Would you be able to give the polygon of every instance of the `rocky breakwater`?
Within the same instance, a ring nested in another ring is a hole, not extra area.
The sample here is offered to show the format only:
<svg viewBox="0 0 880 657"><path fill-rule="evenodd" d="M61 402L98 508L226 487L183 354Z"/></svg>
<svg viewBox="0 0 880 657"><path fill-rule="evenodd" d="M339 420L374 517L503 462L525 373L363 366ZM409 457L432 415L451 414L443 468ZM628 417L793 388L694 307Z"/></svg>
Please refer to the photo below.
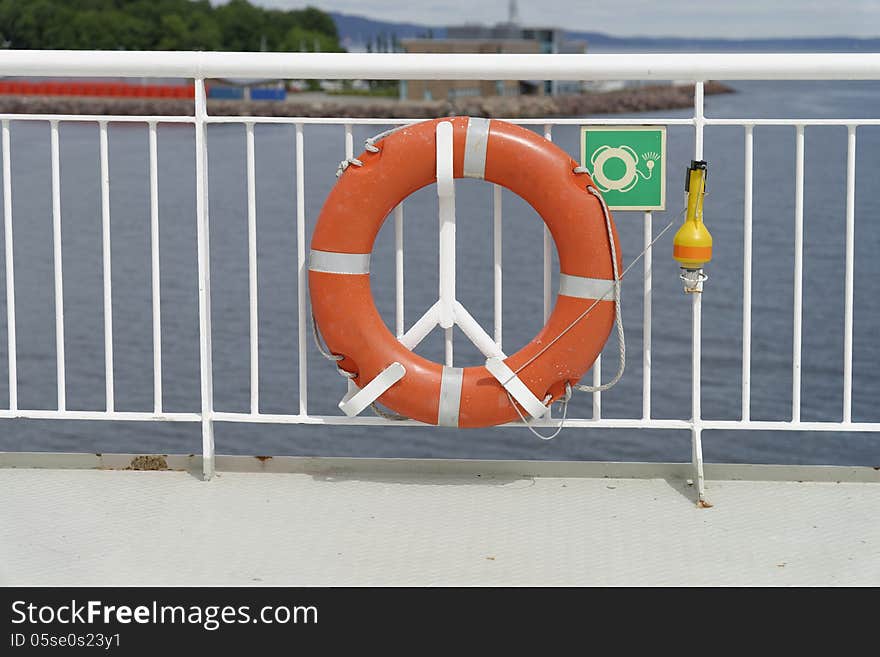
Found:
<svg viewBox="0 0 880 657"><path fill-rule="evenodd" d="M693 102L693 85L654 85L628 88L614 91L554 96L469 97L452 100L410 101L362 96L343 96L320 94L289 95L287 100L275 102L265 101L208 100L209 114L220 116L253 116L383 118L393 119L464 115L489 117L526 118L582 116L649 111L692 107ZM61 96L24 96L0 95L0 113L171 116L193 115L193 104L190 100L153 98L104 98ZM707 95L733 92L731 88L717 82L707 82L704 89Z"/></svg>

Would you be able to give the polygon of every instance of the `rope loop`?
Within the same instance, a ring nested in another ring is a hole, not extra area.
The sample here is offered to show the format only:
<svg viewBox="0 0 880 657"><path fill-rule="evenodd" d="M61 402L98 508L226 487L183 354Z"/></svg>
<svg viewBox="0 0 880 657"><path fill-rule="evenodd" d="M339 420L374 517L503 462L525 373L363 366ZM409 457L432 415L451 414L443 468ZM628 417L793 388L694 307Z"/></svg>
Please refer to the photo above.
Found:
<svg viewBox="0 0 880 657"><path fill-rule="evenodd" d="M348 379L352 379L356 378L357 374L352 372L345 371L338 366L338 362L344 359L344 355L335 354L323 345L319 333L314 315L312 312L311 316L312 328L312 332L315 344L322 356L328 360L336 364L336 369L338 374Z"/></svg>
<svg viewBox="0 0 880 657"><path fill-rule="evenodd" d="M399 130L403 129L407 125L401 125L383 132L372 137L365 139L364 146L367 151L371 153L379 153L381 149L376 144L376 142L381 140Z"/></svg>
<svg viewBox="0 0 880 657"><path fill-rule="evenodd" d="M382 150L374 143L405 127L405 124L391 129L369 138L365 139L364 143L364 147L367 152L374 153L378 153ZM337 180L350 166L364 167L364 163L359 158L351 157L341 161L336 170L336 176Z"/></svg>
<svg viewBox="0 0 880 657"><path fill-rule="evenodd" d="M336 171L336 176L337 180L351 165L355 166L360 167L364 166L363 162L356 158L352 157L341 161Z"/></svg>
<svg viewBox="0 0 880 657"><path fill-rule="evenodd" d="M572 397L572 385L566 381L565 394L559 401L563 408L563 414L558 426L553 433L548 436L542 434L536 430L532 423L527 420L508 391L507 395L509 400L524 424L530 431L534 435L541 440L548 441L553 439L562 432L567 415L569 402ZM548 395L544 401L545 405L552 397Z"/></svg>

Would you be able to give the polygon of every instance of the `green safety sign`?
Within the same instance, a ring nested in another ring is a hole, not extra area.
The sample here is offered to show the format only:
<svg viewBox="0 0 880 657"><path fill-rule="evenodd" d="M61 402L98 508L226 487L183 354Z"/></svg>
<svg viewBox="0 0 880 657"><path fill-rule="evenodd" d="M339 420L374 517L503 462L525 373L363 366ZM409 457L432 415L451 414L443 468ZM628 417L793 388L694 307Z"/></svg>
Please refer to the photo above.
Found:
<svg viewBox="0 0 880 657"><path fill-rule="evenodd" d="M665 210L666 166L666 130L664 126L583 126L581 132L581 163L587 168L609 207L613 210Z"/></svg>

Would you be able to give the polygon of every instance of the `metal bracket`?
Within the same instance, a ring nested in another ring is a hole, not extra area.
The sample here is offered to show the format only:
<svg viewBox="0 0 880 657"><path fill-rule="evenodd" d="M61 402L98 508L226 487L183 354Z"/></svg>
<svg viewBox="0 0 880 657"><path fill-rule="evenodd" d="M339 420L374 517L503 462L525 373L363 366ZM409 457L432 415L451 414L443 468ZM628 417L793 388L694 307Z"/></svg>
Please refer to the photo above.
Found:
<svg viewBox="0 0 880 657"><path fill-rule="evenodd" d="M387 367L365 386L353 394L348 393L338 405L345 415L349 417L356 416L376 400L405 375L406 371L402 364L395 362Z"/></svg>
<svg viewBox="0 0 880 657"><path fill-rule="evenodd" d="M524 409L536 420L542 417L550 410L528 388L501 358L491 357L486 360L486 368Z"/></svg>
<svg viewBox="0 0 880 657"><path fill-rule="evenodd" d="M453 127L449 121L441 121L436 128L436 170L440 220L439 259L439 298L413 326L398 339L406 348L412 350L438 325L445 330L446 366L452 366L452 329L456 325L486 357L506 357L497 342L490 337L461 303L455 299L455 271L456 260L455 247L455 192L453 172Z"/></svg>
<svg viewBox="0 0 880 657"><path fill-rule="evenodd" d="M439 325L445 329L451 329L455 323L454 307L456 282L455 277L455 196L453 172L453 127L451 122L446 121L436 124L436 170L440 228L439 247L440 252L439 263Z"/></svg>
<svg viewBox="0 0 880 657"><path fill-rule="evenodd" d="M684 292L691 294L700 294L703 290L703 284L708 278L703 269L686 269L682 268L682 273L679 275L684 284Z"/></svg>

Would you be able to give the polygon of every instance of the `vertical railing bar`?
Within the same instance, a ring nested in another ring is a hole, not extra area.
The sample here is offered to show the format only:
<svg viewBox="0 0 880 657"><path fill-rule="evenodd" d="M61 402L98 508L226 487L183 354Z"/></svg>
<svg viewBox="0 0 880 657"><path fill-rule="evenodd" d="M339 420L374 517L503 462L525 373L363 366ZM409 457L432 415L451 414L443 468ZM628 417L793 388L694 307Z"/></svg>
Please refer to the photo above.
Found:
<svg viewBox="0 0 880 657"><path fill-rule="evenodd" d="M161 337L161 289L160 266L159 221L158 190L158 160L157 127L155 121L148 124L149 132L150 203L151 255L152 320L154 404L154 412L158 414L162 412L163 405L162 394L162 360Z"/></svg>
<svg viewBox="0 0 880 657"><path fill-rule="evenodd" d="M552 272L551 268L552 258L552 235L545 224L543 230L543 319L546 324L551 313L552 291ZM601 392L592 392L593 414L593 419L601 419ZM599 386L601 382L601 353L596 359L592 367L593 375L593 386ZM552 124L544 124L544 138L548 141L552 141Z"/></svg>
<svg viewBox="0 0 880 657"><path fill-rule="evenodd" d="M203 466L203 475L206 480L212 478L214 473L213 395L212 344L210 277L209 213L207 169L208 165L207 151L206 98L204 79L198 78L194 80L195 94L196 205L199 288L200 369Z"/></svg>
<svg viewBox="0 0 880 657"><path fill-rule="evenodd" d="M843 422L848 423L852 421L852 410L853 310L854 262L855 189L856 161L856 125L848 125L847 148L846 199L845 294L844 345L844 380L843 403Z"/></svg>
<svg viewBox="0 0 880 657"><path fill-rule="evenodd" d="M796 177L794 267L794 286L792 383L792 422L800 422L801 410L801 366L802 344L802 307L803 285L803 224L804 202L804 126L799 124L796 128Z"/></svg>
<svg viewBox="0 0 880 657"><path fill-rule="evenodd" d="M651 359L652 337L652 248L651 244L653 237L653 213L649 211L644 213L643 239L644 259L643 266L644 270L643 289L643 392L642 418L646 420L651 418Z"/></svg>
<svg viewBox="0 0 880 657"><path fill-rule="evenodd" d="M454 327L444 328L444 362L447 367L452 367L454 362L453 351Z"/></svg>
<svg viewBox="0 0 880 657"><path fill-rule="evenodd" d="M552 298L552 274L551 270L552 256L552 237L548 228L545 224L543 227L543 321L546 323L550 315ZM544 127L544 138L549 141L552 141L552 125L547 123Z"/></svg>
<svg viewBox="0 0 880 657"><path fill-rule="evenodd" d="M108 127L106 121L99 121L101 193L102 227L103 295L105 370L105 402L107 411L111 412L115 409L114 392L113 351L112 310L112 276L111 253L110 224L110 192L108 142Z"/></svg>
<svg viewBox="0 0 880 657"><path fill-rule="evenodd" d="M438 204L439 252L438 256L439 274L438 278L439 324L444 331L445 361L446 367L452 367L454 347L453 332L456 320L455 310L456 298L456 224L455 195L453 169L453 154L452 123L442 122L436 125L436 169Z"/></svg>
<svg viewBox="0 0 880 657"><path fill-rule="evenodd" d="M745 125L744 179L744 201L743 274L743 310L742 343L742 421L747 423L750 419L751 379L751 346L752 324L752 228L753 206L753 125Z"/></svg>
<svg viewBox="0 0 880 657"><path fill-rule="evenodd" d="M705 117L704 90L704 81L696 81L694 87L694 114L695 136L695 158L702 161L704 154L704 139Z"/></svg>
<svg viewBox="0 0 880 657"><path fill-rule="evenodd" d="M349 159L353 157L354 144L353 139L353 128L352 124L344 124L345 140L345 158Z"/></svg>
<svg viewBox="0 0 880 657"><path fill-rule="evenodd" d="M9 392L9 409L15 412L18 408L17 389L17 361L15 303L14 268L14 252L12 218L11 152L11 145L9 120L2 120L2 146L3 152L2 159L4 207L4 222L7 324L8 362Z"/></svg>
<svg viewBox="0 0 880 657"><path fill-rule="evenodd" d="M54 289L56 332L56 363L57 397L58 411L66 411L65 349L64 344L64 315L61 228L59 130L58 120L51 120L50 125L50 140L51 162L53 239Z"/></svg>
<svg viewBox="0 0 880 657"><path fill-rule="evenodd" d="M305 227L304 158L303 133L303 123L297 123L295 129L296 200L297 260L297 279L298 283L297 296L298 319L299 397L299 414L305 417L308 413L307 403L308 399L307 389L308 381L307 356L307 302L306 297L307 275L305 243L306 236Z"/></svg>
<svg viewBox="0 0 880 657"><path fill-rule="evenodd" d="M354 148L353 129L352 124L344 124L345 141L344 139L345 155L346 161L354 157ZM347 386L347 394L352 395L356 393L358 389L356 385L351 379L347 379L346 388ZM397 224L395 219L395 238L396 240ZM395 267L397 266L397 262L395 260ZM402 331L398 334L402 336ZM395 319L397 325L397 316Z"/></svg>
<svg viewBox="0 0 880 657"><path fill-rule="evenodd" d="M503 339L503 300L502 296L503 284L502 272L503 266L502 211L502 189L501 185L493 184L493 252L494 324L494 340L500 349L503 349L502 343Z"/></svg>
<svg viewBox="0 0 880 657"><path fill-rule="evenodd" d="M256 213L255 149L254 138L254 123L249 121L246 126L247 192L248 213L247 217L248 227L248 268L249 290L249 327L250 349L250 405L251 413L255 415L259 413L259 352L257 252Z"/></svg>
<svg viewBox="0 0 880 657"><path fill-rule="evenodd" d="M699 504L705 503L703 455L701 438L702 430L701 403L701 331L702 293L693 293L692 298L692 456L692 461ZM704 130L705 126L704 81L696 81L694 87L695 159L699 161L704 159Z"/></svg>
<svg viewBox="0 0 880 657"><path fill-rule="evenodd" d="M394 210L395 256L395 329L397 338L401 338L405 333L404 262L403 217L404 219L403 201Z"/></svg>
<svg viewBox="0 0 880 657"><path fill-rule="evenodd" d="M692 462L694 466L699 498L703 498L703 461L701 435L702 430L701 413L701 397L699 389L701 377L701 293L692 294L692 334L693 338L692 343L692 421L693 425L692 434Z"/></svg>

